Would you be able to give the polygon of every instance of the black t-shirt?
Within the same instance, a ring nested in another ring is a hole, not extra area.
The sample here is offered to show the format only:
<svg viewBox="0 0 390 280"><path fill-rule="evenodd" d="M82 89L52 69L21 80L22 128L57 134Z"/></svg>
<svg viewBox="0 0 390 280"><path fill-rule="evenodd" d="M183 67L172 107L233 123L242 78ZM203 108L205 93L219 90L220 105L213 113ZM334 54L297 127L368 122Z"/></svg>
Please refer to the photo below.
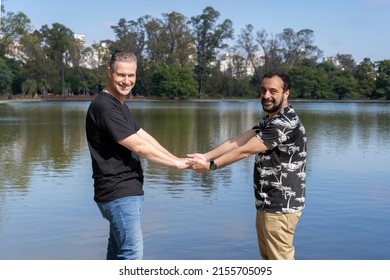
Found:
<svg viewBox="0 0 390 280"><path fill-rule="evenodd" d="M143 195L143 172L139 156L130 150L119 144L118 141L127 137L137 132L141 128L131 114L129 109L126 104L122 104L115 98L109 94L103 92L97 95L88 108L86 119L86 132L88 144L91 155L95 194L94 199L99 202L108 201L127 196L134 195Z"/></svg>

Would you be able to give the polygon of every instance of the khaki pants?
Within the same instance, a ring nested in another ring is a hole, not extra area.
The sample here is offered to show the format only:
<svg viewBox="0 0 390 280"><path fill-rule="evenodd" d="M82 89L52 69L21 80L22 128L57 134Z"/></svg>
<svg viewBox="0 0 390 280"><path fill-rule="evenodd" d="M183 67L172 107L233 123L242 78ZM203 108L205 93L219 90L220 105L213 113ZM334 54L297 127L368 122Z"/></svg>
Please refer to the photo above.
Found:
<svg viewBox="0 0 390 280"><path fill-rule="evenodd" d="M256 220L256 226L258 241L261 257L265 260L294 260L294 248L293 243L294 231L301 215L301 212L286 214L279 214L269 213L261 211L257 211Z"/></svg>

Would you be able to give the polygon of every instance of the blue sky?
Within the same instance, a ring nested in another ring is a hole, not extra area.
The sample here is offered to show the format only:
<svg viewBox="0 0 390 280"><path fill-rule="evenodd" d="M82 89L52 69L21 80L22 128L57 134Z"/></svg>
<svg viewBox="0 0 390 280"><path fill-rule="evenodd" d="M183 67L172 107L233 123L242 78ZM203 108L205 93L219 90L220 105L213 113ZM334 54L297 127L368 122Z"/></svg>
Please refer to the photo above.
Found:
<svg viewBox="0 0 390 280"><path fill-rule="evenodd" d="M6 12L23 12L30 18L33 25L36 29L40 29L44 24L51 25L57 22L64 25L77 34L84 34L88 45L106 39L114 39L114 34L110 26L118 23L119 19L134 20L145 15L161 18L163 13L178 12L188 17L200 15L205 7L211 6L220 13L219 23L227 19L231 19L236 35L246 24L252 24L256 30L265 29L268 33L275 34L282 32L284 28L291 28L296 32L302 29L310 29L314 31L316 45L324 52L324 56L333 56L337 54L351 54L358 63L368 56L373 61L390 59L390 0L238 0L234 1L226 0L121 0L0 0L5 7Z"/></svg>

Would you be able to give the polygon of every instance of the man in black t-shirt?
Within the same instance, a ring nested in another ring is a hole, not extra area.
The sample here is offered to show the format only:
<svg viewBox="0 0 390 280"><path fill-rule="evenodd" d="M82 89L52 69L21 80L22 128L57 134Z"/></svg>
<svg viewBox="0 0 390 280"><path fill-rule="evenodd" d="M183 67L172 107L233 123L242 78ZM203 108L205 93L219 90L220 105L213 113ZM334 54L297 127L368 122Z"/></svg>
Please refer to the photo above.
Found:
<svg viewBox="0 0 390 280"><path fill-rule="evenodd" d="M92 101L88 109L86 119L86 132L88 144L92 160L92 165L94 184L94 198L102 214L110 223L110 229L106 259L143 259L143 239L140 220L141 207L143 203L143 171L139 157L167 166L174 167L181 170L189 167L190 163L185 159L174 156L149 134L143 130L133 117L128 107L124 102L126 97L131 91L135 84L136 78L137 60L134 54L128 51L119 50L113 54L107 72L107 84L103 91Z"/></svg>
<svg viewBox="0 0 390 280"><path fill-rule="evenodd" d="M198 172L212 171L252 155L256 155L254 170L254 186L256 202L256 226L260 253L263 259L280 260L287 260L294 259L295 250L293 244L293 240L295 229L305 205L306 195L306 157L307 139L305 129L303 125L292 106L288 104L288 98L290 91L290 84L289 77L283 72L271 72L263 76L261 88L261 101L264 111L268 113L260 122L237 137L226 141L214 149L204 154L191 154L187 155L195 164L192 168Z"/></svg>

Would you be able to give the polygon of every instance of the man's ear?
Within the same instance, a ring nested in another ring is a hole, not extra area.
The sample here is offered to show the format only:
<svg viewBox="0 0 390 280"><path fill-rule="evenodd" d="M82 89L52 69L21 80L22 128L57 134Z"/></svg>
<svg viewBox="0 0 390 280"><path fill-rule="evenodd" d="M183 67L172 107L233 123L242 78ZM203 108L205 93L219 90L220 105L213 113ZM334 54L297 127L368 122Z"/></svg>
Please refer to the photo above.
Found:
<svg viewBox="0 0 390 280"><path fill-rule="evenodd" d="M111 78L112 80L112 72L113 72L111 68L109 67L107 67L107 74L110 80Z"/></svg>
<svg viewBox="0 0 390 280"><path fill-rule="evenodd" d="M287 100L288 96L289 98L290 90L286 90L288 91L285 91L285 100Z"/></svg>

